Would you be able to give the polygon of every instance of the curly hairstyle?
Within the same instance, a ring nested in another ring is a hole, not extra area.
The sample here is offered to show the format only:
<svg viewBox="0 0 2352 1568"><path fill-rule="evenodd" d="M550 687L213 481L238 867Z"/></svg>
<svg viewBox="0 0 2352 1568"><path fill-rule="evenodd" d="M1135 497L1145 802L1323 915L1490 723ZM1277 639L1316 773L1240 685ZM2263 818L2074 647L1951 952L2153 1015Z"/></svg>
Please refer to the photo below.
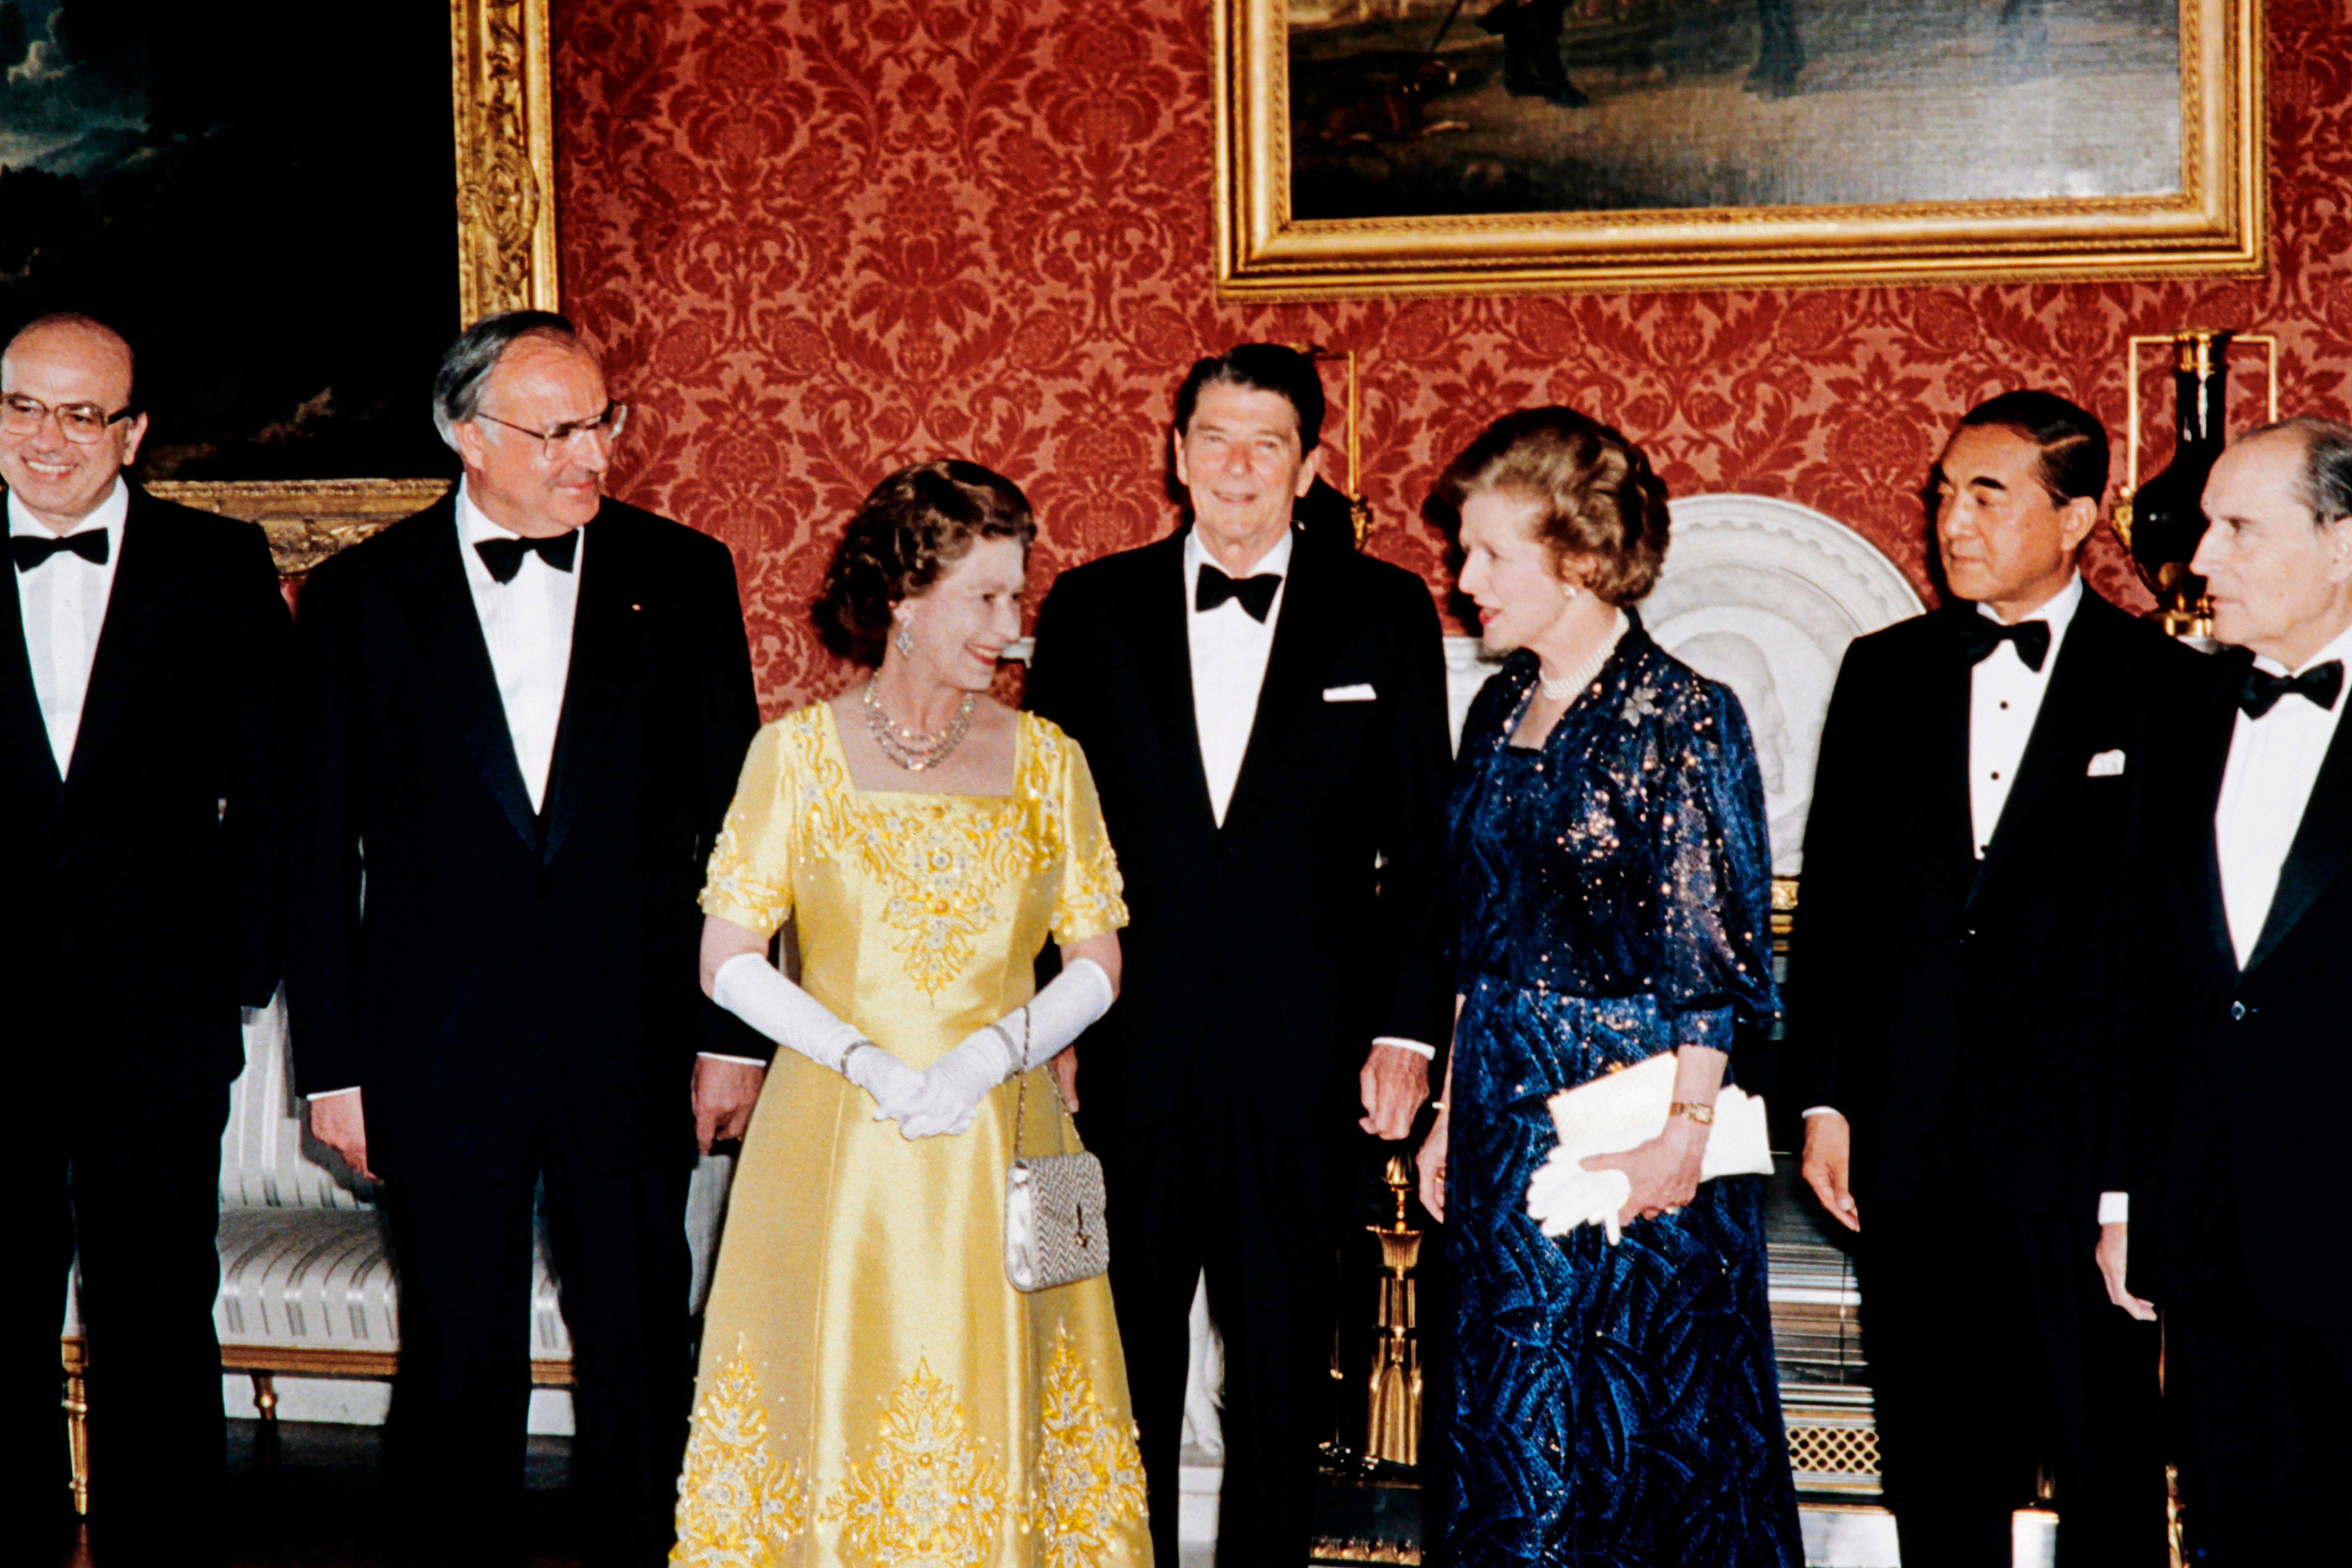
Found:
<svg viewBox="0 0 2352 1568"><path fill-rule="evenodd" d="M1615 429L1565 406L1519 410L1495 421L1447 465L1429 498L1430 521L1458 540L1463 505L1475 493L1499 491L1525 497L1540 506L1534 532L1559 562L1574 561L1585 568L1585 584L1600 598L1619 607L1637 603L1651 591L1664 562L1669 539L1667 490L1641 448Z"/></svg>
<svg viewBox="0 0 2352 1568"><path fill-rule="evenodd" d="M984 467L959 459L938 459L898 469L874 488L848 523L829 566L813 611L821 637L832 651L866 665L879 665L896 605L927 592L981 540L1017 539L1025 555L1036 529L1030 503L1015 484Z"/></svg>

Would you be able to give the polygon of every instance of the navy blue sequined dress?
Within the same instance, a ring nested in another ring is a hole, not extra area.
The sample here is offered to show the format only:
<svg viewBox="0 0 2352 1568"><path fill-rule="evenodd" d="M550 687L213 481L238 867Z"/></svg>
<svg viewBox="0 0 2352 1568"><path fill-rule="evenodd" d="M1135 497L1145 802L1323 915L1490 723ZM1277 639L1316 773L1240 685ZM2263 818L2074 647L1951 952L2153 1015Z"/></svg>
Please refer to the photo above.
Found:
<svg viewBox="0 0 2352 1568"><path fill-rule="evenodd" d="M1509 744L1538 673L1533 655L1517 654L1484 690L1467 720L1448 816L1464 1004L1454 1047L1445 1228L1461 1284L1453 1442L1456 1496L1447 1540L1462 1568L1523 1563L1622 1568L1796 1568L1802 1557L1771 1351L1759 1178L1718 1178L1675 1215L1631 1224L1613 1248L1597 1226L1547 1238L1524 1211L1529 1175L1557 1144L1544 1101L1553 1092L1688 1042L1730 1050L1737 1026L1767 1026L1778 1011L1769 955L1769 865L1763 800L1749 731L1736 697L1660 650L1636 623L1538 750Z"/></svg>

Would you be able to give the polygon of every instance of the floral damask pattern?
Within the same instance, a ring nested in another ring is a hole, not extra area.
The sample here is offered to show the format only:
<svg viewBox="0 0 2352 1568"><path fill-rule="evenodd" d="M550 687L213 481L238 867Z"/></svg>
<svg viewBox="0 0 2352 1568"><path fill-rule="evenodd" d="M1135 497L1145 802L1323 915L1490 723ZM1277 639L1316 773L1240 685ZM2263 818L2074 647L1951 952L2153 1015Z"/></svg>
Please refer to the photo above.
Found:
<svg viewBox="0 0 2352 1568"><path fill-rule="evenodd" d="M1008 1517L1008 1492L1003 1468L973 1436L950 1388L920 1363L893 1394L865 1459L849 1464L840 1490L826 1499L819 1518L838 1526L846 1550L878 1565L900 1568L971 1568L991 1560Z"/></svg>
<svg viewBox="0 0 2352 1568"><path fill-rule="evenodd" d="M1158 536L1175 518L1162 479L1171 396L1191 358L1246 336L1356 349L1362 363L1364 487L1378 521L1368 548L1444 585L1443 542L1419 521L1420 501L1444 461L1494 414L1533 400L1575 403L1644 442L1675 490L1751 490L1811 504L1859 530L1928 588L1918 488L1937 441L1968 405L2001 387L2039 384L2076 397L2121 427L2124 338L2197 323L2279 333L2284 407L2343 415L2352 346L2352 34L2341 0L2271 0L2268 14L2272 270L2259 280L1593 295L1224 307L1211 298L1208 10L1196 0L556 0L555 26L564 295L635 408L620 493L725 538L740 560L763 701L772 713L844 683L806 616L840 521L890 467L945 452L974 458L1016 479L1040 508L1036 587L1064 566ZM2142 601L2117 549L2102 535L2091 574L2102 590ZM2146 388L2168 402L2152 356Z"/></svg>
<svg viewBox="0 0 2352 1568"><path fill-rule="evenodd" d="M670 1561L693 1568L775 1568L791 1541L809 1526L806 1488L772 1447L753 1370L740 1346L735 1360L706 1387L697 1408L679 1485L677 1541Z"/></svg>
<svg viewBox="0 0 2352 1568"><path fill-rule="evenodd" d="M1132 1435L1111 1421L1098 1405L1087 1368L1072 1346L1066 1325L1061 1326L1043 1384L1038 1485L1030 1513L1045 1551L1045 1568L1086 1568L1101 1561L1119 1538L1121 1524L1142 1518L1147 1499L1139 1450Z"/></svg>

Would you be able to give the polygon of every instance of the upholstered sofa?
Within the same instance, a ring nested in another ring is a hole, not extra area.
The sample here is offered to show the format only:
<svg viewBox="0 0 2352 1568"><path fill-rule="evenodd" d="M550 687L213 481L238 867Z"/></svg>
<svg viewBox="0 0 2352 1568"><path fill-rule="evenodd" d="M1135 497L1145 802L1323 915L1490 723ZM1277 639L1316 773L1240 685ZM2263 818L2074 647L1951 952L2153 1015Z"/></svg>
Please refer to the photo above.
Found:
<svg viewBox="0 0 2352 1568"><path fill-rule="evenodd" d="M218 1245L223 1279L214 1310L224 1372L249 1378L254 1412L266 1423L278 1417L278 1378L388 1379L396 1368L399 1345L398 1288L389 1263L385 1222L367 1194L331 1156L308 1144L288 1080L283 1001L247 1017L247 1067L234 1086L222 1152ZM539 1226L530 1311L533 1382L544 1387L569 1386L572 1353L543 1220ZM694 1263L692 1304L698 1309L709 1277L732 1160L714 1155L698 1164L685 1216ZM87 1501L85 1349L75 1279L68 1279L61 1349L67 1378L66 1413L77 1506Z"/></svg>

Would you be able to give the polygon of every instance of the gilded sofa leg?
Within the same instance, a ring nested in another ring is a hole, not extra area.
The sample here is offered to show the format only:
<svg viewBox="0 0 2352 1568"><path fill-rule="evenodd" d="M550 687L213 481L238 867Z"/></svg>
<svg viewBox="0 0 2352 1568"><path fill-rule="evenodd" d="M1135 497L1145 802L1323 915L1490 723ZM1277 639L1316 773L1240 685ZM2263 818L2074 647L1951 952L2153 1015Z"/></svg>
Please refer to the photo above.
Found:
<svg viewBox="0 0 2352 1568"><path fill-rule="evenodd" d="M76 1515L86 1517L89 1510L89 1465L88 1411L85 1373L78 1367L68 1372L63 1406L66 1415L72 1492Z"/></svg>
<svg viewBox="0 0 2352 1568"><path fill-rule="evenodd" d="M274 1373L264 1371L254 1371L249 1373L254 1390L254 1404L259 1417L259 1426L256 1437L255 1458L257 1465L275 1468L279 1457L279 1436L277 1415L279 1399L275 1387Z"/></svg>

